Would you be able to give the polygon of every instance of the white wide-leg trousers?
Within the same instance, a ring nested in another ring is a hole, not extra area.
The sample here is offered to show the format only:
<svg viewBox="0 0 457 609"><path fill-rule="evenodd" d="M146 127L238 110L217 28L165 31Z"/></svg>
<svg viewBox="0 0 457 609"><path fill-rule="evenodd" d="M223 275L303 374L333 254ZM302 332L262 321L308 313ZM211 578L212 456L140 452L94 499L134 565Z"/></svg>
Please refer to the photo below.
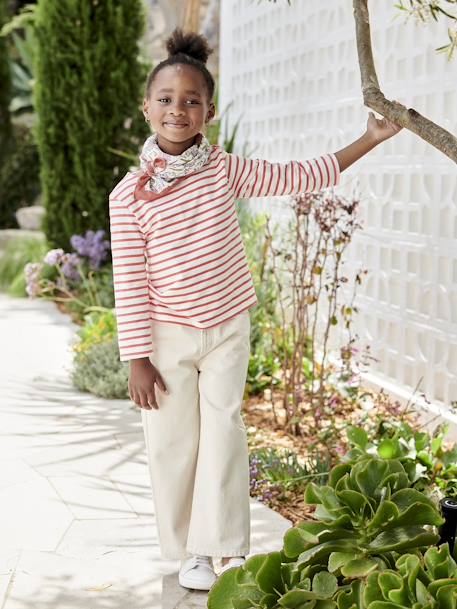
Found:
<svg viewBox="0 0 457 609"><path fill-rule="evenodd" d="M196 554L216 557L246 555L250 547L249 463L246 429L240 414L250 353L250 319L248 310L209 330L152 321L154 352L150 360L161 373L170 395L156 389L158 409L141 410L161 554L163 558L177 559Z"/></svg>

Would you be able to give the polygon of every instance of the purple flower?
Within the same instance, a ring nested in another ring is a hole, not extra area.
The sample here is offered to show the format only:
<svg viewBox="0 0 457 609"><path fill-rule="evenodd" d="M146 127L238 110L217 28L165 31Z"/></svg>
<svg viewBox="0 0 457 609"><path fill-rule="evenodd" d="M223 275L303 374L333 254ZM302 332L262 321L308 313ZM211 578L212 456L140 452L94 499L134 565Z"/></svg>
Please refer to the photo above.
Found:
<svg viewBox="0 0 457 609"><path fill-rule="evenodd" d="M40 291L39 280L43 265L42 263L27 263L24 268L24 272L26 280L26 291L29 296L33 298L39 295Z"/></svg>
<svg viewBox="0 0 457 609"><path fill-rule="evenodd" d="M63 249L59 248L57 249L52 249L48 251L43 260L43 262L51 266L56 265L59 263L64 253Z"/></svg>
<svg viewBox="0 0 457 609"><path fill-rule="evenodd" d="M62 272L64 276L71 280L75 281L79 281L81 278L80 274L76 266L82 262L76 253L66 253L62 258Z"/></svg>
<svg viewBox="0 0 457 609"><path fill-rule="evenodd" d="M89 258L90 265L95 269L98 269L106 258L107 252L110 248L110 243L108 240L104 240L105 231L100 229L95 232L91 230L86 231L85 236L77 235L73 235L70 240L72 246L79 255Z"/></svg>

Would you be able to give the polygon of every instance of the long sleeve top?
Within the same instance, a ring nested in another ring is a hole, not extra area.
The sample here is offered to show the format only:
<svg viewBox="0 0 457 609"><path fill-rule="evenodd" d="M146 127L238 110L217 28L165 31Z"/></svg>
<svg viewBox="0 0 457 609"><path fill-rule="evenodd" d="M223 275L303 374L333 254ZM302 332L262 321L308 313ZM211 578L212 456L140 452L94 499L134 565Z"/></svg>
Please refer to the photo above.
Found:
<svg viewBox="0 0 457 609"><path fill-rule="evenodd" d="M241 198L290 195L316 191L338 184L340 176L339 164L333 153L302 161L293 160L283 163L247 158L227 152L220 146L213 144L208 161L200 170L179 178L149 201L135 199L134 192L139 172L128 172L110 193L109 203L115 307L121 361L150 356L154 351L151 323L158 322L184 325L204 329L218 325L258 303L242 240L234 199Z"/></svg>

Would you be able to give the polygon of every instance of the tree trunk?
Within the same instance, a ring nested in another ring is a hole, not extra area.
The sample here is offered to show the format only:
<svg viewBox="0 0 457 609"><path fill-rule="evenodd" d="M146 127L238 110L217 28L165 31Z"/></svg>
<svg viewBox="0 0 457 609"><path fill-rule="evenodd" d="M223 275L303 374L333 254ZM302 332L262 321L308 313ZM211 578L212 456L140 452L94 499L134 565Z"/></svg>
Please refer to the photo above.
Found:
<svg viewBox="0 0 457 609"><path fill-rule="evenodd" d="M186 6L185 8L182 26L183 30L186 31L199 32L200 24L201 0L186 0Z"/></svg>
<svg viewBox="0 0 457 609"><path fill-rule="evenodd" d="M368 0L353 0L358 56L361 75L362 89L364 104L388 119L410 130L453 160L457 164L457 138L446 130L420 114L412 108L407 108L399 102L387 100L380 89L377 77L372 50L368 6Z"/></svg>

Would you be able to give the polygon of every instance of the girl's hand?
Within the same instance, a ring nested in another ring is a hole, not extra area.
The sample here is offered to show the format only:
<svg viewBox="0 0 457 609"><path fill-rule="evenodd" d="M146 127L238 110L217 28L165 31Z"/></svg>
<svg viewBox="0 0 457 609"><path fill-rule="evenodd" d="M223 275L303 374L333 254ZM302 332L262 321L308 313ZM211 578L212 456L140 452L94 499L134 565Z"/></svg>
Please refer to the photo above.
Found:
<svg viewBox="0 0 457 609"><path fill-rule="evenodd" d="M392 122L385 118L379 119L376 118L373 112L369 112L369 115L367 123L367 135L377 144L391 137L399 132L403 128L399 125Z"/></svg>
<svg viewBox="0 0 457 609"><path fill-rule="evenodd" d="M128 384L129 394L132 401L142 408L149 410L152 408L158 409L155 393L155 383L161 391L168 394L166 386L158 370L153 365L148 358L131 359L130 366L130 372Z"/></svg>

